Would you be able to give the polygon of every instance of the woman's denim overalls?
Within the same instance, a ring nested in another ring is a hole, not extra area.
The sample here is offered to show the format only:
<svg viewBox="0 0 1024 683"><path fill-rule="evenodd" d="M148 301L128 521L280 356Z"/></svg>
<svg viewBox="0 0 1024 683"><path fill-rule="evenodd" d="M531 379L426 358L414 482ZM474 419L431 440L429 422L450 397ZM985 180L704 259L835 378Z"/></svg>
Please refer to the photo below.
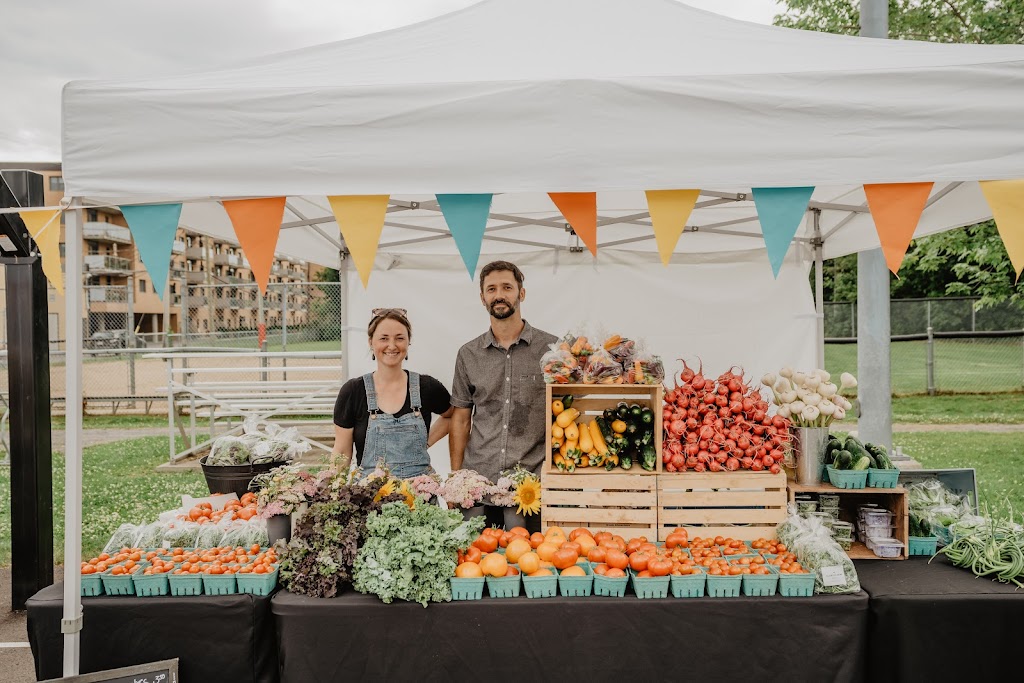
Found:
<svg viewBox="0 0 1024 683"><path fill-rule="evenodd" d="M409 372L409 395L412 412L399 417L382 412L378 407L372 373L363 376L369 415L361 466L364 471L372 471L377 464L386 465L391 475L397 478L410 478L430 471L430 457L427 450L428 433L421 413L420 380L418 373Z"/></svg>

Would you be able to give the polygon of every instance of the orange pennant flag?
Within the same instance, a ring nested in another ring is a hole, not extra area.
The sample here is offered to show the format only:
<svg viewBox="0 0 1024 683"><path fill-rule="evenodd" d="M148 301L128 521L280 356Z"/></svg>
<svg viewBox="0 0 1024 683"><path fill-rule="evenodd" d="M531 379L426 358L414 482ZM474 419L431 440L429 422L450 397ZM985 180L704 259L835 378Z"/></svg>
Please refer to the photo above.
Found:
<svg viewBox="0 0 1024 683"><path fill-rule="evenodd" d="M223 205L228 214L239 242L262 294L266 294L271 269L273 264L286 202L286 197L222 201Z"/></svg>
<svg viewBox="0 0 1024 683"><path fill-rule="evenodd" d="M892 274L897 274L913 236L934 184L930 182L883 184L864 184L865 194L887 264Z"/></svg>
<svg viewBox="0 0 1024 683"><path fill-rule="evenodd" d="M596 192L565 192L561 193L547 193L574 231L587 246L592 254L596 257L597 253L597 201Z"/></svg>
<svg viewBox="0 0 1024 683"><path fill-rule="evenodd" d="M979 185L992 211L996 226L1006 249L1018 281L1024 273L1024 179L1013 180L981 181Z"/></svg>

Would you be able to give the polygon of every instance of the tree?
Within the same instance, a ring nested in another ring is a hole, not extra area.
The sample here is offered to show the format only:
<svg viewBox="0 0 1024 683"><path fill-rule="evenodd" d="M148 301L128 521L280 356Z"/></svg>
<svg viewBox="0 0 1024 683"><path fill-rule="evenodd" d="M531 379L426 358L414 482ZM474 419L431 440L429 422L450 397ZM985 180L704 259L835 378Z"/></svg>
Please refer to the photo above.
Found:
<svg viewBox="0 0 1024 683"><path fill-rule="evenodd" d="M342 303L341 298L340 275L338 269L324 268L314 274L314 280L319 284L315 285L317 291L313 297L310 306L310 314L309 324L311 340L320 341L341 340L341 329L340 316Z"/></svg>
<svg viewBox="0 0 1024 683"><path fill-rule="evenodd" d="M1015 274L993 222L984 223L914 240L901 267L899 279L893 278L891 289L894 298L934 296L980 296L979 307L988 307L1007 301L1024 309L1024 282L1015 283ZM999 44L1024 42L1024 0L889 0L890 38L944 42ZM780 0L785 9L773 22L778 26L851 35L859 34L859 3L854 0ZM825 269L826 294L841 302L856 299L856 257L832 259Z"/></svg>

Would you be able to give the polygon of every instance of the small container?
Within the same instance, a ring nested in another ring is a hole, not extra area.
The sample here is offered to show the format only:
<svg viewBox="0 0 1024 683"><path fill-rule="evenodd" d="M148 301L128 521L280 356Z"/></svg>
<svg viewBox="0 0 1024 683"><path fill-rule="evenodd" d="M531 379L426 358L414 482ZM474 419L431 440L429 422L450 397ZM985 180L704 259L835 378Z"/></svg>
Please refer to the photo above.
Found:
<svg viewBox="0 0 1024 683"><path fill-rule="evenodd" d="M838 470L829 465L827 471L829 479L832 485L838 488L845 489L861 489L866 487L867 483L867 470Z"/></svg>
<svg viewBox="0 0 1024 683"><path fill-rule="evenodd" d="M245 573L236 573L236 580L237 592L242 593L265 596L271 594L277 585L278 577L278 568L275 566L272 572L263 574Z"/></svg>
<svg viewBox="0 0 1024 683"><path fill-rule="evenodd" d="M516 575L497 578L490 576L485 577L489 596L492 598L504 598L519 597L521 588L521 575Z"/></svg>
<svg viewBox="0 0 1024 683"><path fill-rule="evenodd" d="M558 581L559 577L555 574L547 575L533 577L522 575L523 590L527 598L539 598L554 597L558 595Z"/></svg>
<svg viewBox="0 0 1024 683"><path fill-rule="evenodd" d="M171 596L188 596L201 595L203 592L203 574L168 574L169 589Z"/></svg>
<svg viewBox="0 0 1024 683"><path fill-rule="evenodd" d="M778 593L785 597L808 597L814 595L815 579L815 573L811 572L804 574L779 573Z"/></svg>
<svg viewBox="0 0 1024 683"><path fill-rule="evenodd" d="M797 502L797 510L799 514L809 514L817 511L818 507L818 502L813 500L801 500Z"/></svg>
<svg viewBox="0 0 1024 683"><path fill-rule="evenodd" d="M208 595L225 595L237 593L237 583L235 574L208 574L202 573L202 578L204 593Z"/></svg>
<svg viewBox="0 0 1024 683"><path fill-rule="evenodd" d="M818 503L820 508L838 508L840 503L840 496L836 494L818 494Z"/></svg>
<svg viewBox="0 0 1024 683"><path fill-rule="evenodd" d="M607 577L596 573L593 577L593 594L598 596L615 597L623 597L629 580L629 575L621 577Z"/></svg>
<svg viewBox="0 0 1024 683"><path fill-rule="evenodd" d="M866 538L870 539L887 538L893 537L895 526L890 524L886 524L884 525L873 525L865 526L863 529Z"/></svg>
<svg viewBox="0 0 1024 683"><path fill-rule="evenodd" d="M451 577L450 582L452 593L452 599L457 601L472 600L478 600L482 599L483 589L485 580L484 577L472 578L467 578Z"/></svg>
<svg viewBox="0 0 1024 683"><path fill-rule="evenodd" d="M742 574L742 591L745 596L770 596L775 594L778 585L779 575L773 566L768 565L770 573L766 575Z"/></svg>
<svg viewBox="0 0 1024 683"><path fill-rule="evenodd" d="M876 556L889 559L894 558L898 558L903 551L904 547L902 542L893 538L882 538L880 539L873 539L873 551Z"/></svg>
<svg viewBox="0 0 1024 683"><path fill-rule="evenodd" d="M667 598L670 581L670 576L665 576L638 578L635 573L631 569L629 575L637 598L645 599L658 598Z"/></svg>
<svg viewBox="0 0 1024 683"><path fill-rule="evenodd" d="M681 575L670 575L670 590L674 598L695 598L702 597L705 592L707 574L701 569L697 574Z"/></svg>
<svg viewBox="0 0 1024 683"><path fill-rule="evenodd" d="M130 574L112 575L113 567L109 568L101 574L104 591L107 595L135 595L133 575L137 574L141 576L145 567L148 563L143 562L136 565L135 570Z"/></svg>
<svg viewBox="0 0 1024 683"><path fill-rule="evenodd" d="M830 529L834 519L829 513L823 512L813 512L815 513L810 513L809 517L817 518L826 528L826 529Z"/></svg>
<svg viewBox="0 0 1024 683"><path fill-rule="evenodd" d="M706 582L706 588L708 596L713 597L737 597L740 595L742 583L742 575L714 575L708 574Z"/></svg>
<svg viewBox="0 0 1024 683"><path fill-rule="evenodd" d="M586 572L586 576L564 576L559 573L557 580L559 591L563 596L572 597L587 597L591 595L593 587L594 576L590 567L590 563L585 560L576 564Z"/></svg>
<svg viewBox="0 0 1024 683"><path fill-rule="evenodd" d="M836 541L839 546L845 551L849 552L852 547L853 542L852 538L837 538Z"/></svg>
<svg viewBox="0 0 1024 683"><path fill-rule="evenodd" d="M909 539L909 556L920 556L935 555L937 548L937 537L933 536L927 537L915 537L911 536Z"/></svg>
<svg viewBox="0 0 1024 683"><path fill-rule="evenodd" d="M865 511L863 515L865 526L887 524L892 524L893 515L894 514L886 510L874 510L872 511Z"/></svg>
<svg viewBox="0 0 1024 683"><path fill-rule="evenodd" d="M868 468L868 487L873 488L886 488L891 489L896 487L900 472L898 469L886 469Z"/></svg>
<svg viewBox="0 0 1024 683"><path fill-rule="evenodd" d="M159 596L167 595L169 591L169 583L167 574L163 573L146 575L142 572L136 572L133 576L133 581L135 594L142 597Z"/></svg>
<svg viewBox="0 0 1024 683"><path fill-rule="evenodd" d="M854 527L852 523L839 521L833 521L831 525L832 536L837 539L852 539Z"/></svg>
<svg viewBox="0 0 1024 683"><path fill-rule="evenodd" d="M80 595L84 597L89 597L100 596L104 594L102 575L98 573L83 575L81 577Z"/></svg>

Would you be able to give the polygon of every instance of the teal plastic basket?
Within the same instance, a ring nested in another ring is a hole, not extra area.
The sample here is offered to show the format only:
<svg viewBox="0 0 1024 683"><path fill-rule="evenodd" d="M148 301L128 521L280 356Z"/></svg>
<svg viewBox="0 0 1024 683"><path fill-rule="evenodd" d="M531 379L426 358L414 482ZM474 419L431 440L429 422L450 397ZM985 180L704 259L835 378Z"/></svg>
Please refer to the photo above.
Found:
<svg viewBox="0 0 1024 683"><path fill-rule="evenodd" d="M867 486L871 488L896 488L900 472L898 469L884 469L868 468Z"/></svg>
<svg viewBox="0 0 1024 683"><path fill-rule="evenodd" d="M135 595L134 583L133 579L135 574L141 575L147 563L143 562L138 564L136 571L131 574L117 575L116 576L111 574L113 567L108 569L100 575L102 579L104 592L108 595Z"/></svg>
<svg viewBox="0 0 1024 683"><path fill-rule="evenodd" d="M589 561L577 562L577 566L583 568L587 576L562 576L560 572L557 581L560 593L564 596L569 597L586 597L592 594L594 580L594 576Z"/></svg>
<svg viewBox="0 0 1024 683"><path fill-rule="evenodd" d="M142 597L159 596L167 595L169 591L169 586L168 575L164 573L147 575L137 572L133 577L135 594Z"/></svg>
<svg viewBox="0 0 1024 683"><path fill-rule="evenodd" d="M667 598L669 590L670 576L666 576L643 578L638 578L634 572L630 571L630 576L636 597L642 599L650 599Z"/></svg>
<svg viewBox="0 0 1024 683"><path fill-rule="evenodd" d="M101 574L93 573L95 574L81 575L80 595L86 597L92 597L104 595L103 583Z"/></svg>
<svg viewBox="0 0 1024 683"><path fill-rule="evenodd" d="M698 598L703 596L705 592L707 575L702 569L698 574L680 575L670 575L670 591L675 598Z"/></svg>
<svg viewBox="0 0 1024 683"><path fill-rule="evenodd" d="M706 581L706 592L709 597L737 597L741 594L742 580L742 575L716 575L708 574Z"/></svg>
<svg viewBox="0 0 1024 683"><path fill-rule="evenodd" d="M779 580L779 574L775 572L775 568L769 565L770 574L766 575L742 574L741 586L743 595L748 596L773 596L776 592Z"/></svg>
<svg viewBox="0 0 1024 683"><path fill-rule="evenodd" d="M937 544L938 540L936 536L924 537L915 537L911 536L909 539L909 556L923 556L934 555L937 550Z"/></svg>
<svg viewBox="0 0 1024 683"><path fill-rule="evenodd" d="M796 574L782 573L778 574L778 593L783 596L788 597L808 597L813 596L815 584L815 572L803 574Z"/></svg>
<svg viewBox="0 0 1024 683"><path fill-rule="evenodd" d="M527 598L541 598L554 597L558 595L559 577L553 573L549 576L538 576L534 577L522 576L523 590Z"/></svg>
<svg viewBox="0 0 1024 683"><path fill-rule="evenodd" d="M450 580L452 595L452 599L457 601L474 600L478 600L482 599L485 580L484 577L474 578L464 578L452 577Z"/></svg>
<svg viewBox="0 0 1024 683"><path fill-rule="evenodd" d="M238 593L243 593L263 596L268 595L273 592L277 584L278 578L278 568L275 566L272 572L264 574L244 573L239 573L235 574L237 590Z"/></svg>
<svg viewBox="0 0 1024 683"><path fill-rule="evenodd" d="M593 594L598 596L611 597L624 597L629 578L628 575L616 578L611 578L598 574L593 574Z"/></svg>
<svg viewBox="0 0 1024 683"><path fill-rule="evenodd" d="M486 576L486 584L490 598L510 598L519 596L521 589L521 575L498 577Z"/></svg>
<svg viewBox="0 0 1024 683"><path fill-rule="evenodd" d="M169 591L172 596L190 596L201 595L203 592L203 574L174 574L172 573L168 575Z"/></svg>
<svg viewBox="0 0 1024 683"><path fill-rule="evenodd" d="M203 590L206 595L220 595L233 594L237 593L237 583L235 574L222 574L218 575L205 573L200 575L202 576Z"/></svg>
<svg viewBox="0 0 1024 683"><path fill-rule="evenodd" d="M828 476L831 484L837 488L846 489L861 489L866 487L868 472L867 470L838 470L829 465L827 469Z"/></svg>

